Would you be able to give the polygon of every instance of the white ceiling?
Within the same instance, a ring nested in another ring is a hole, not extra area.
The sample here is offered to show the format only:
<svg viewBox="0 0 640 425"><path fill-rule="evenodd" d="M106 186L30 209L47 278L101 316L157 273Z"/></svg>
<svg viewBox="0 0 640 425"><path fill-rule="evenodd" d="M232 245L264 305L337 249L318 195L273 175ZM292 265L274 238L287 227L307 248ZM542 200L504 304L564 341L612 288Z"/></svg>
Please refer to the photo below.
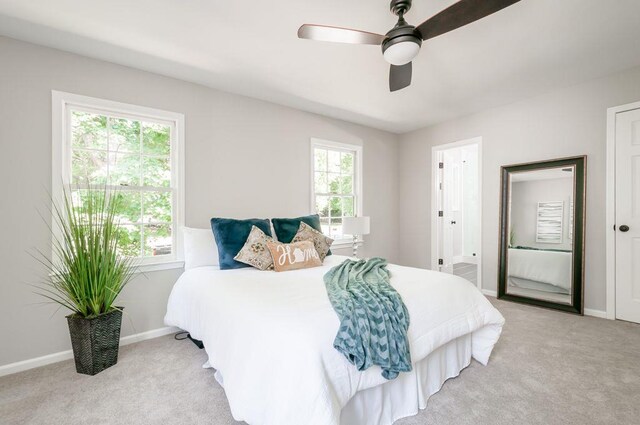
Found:
<svg viewBox="0 0 640 425"><path fill-rule="evenodd" d="M388 0L272 0L268 1L190 0L122 0L100 1L74 0L0 0L0 34L154 72L261 99L394 132L401 133L488 108L506 104L547 91L640 65L640 0L525 0L481 21L424 43L418 58L414 62L413 84L407 89L393 93L388 92L388 68L378 47L323 43L297 39L296 30L303 23L318 23L384 33L395 24ZM415 26L456 0L414 0L414 6L405 18Z"/></svg>

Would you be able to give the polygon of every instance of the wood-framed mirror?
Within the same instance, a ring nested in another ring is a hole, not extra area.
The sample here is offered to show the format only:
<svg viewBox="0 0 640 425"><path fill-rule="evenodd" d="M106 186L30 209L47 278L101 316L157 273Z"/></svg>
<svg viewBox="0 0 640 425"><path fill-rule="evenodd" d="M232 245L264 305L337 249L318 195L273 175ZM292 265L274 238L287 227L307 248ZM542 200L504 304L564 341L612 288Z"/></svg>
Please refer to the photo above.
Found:
<svg viewBox="0 0 640 425"><path fill-rule="evenodd" d="M586 178L586 156L573 157L505 166L501 170L500 240L498 298L523 303L579 314L583 314L584 282L584 246Z"/></svg>

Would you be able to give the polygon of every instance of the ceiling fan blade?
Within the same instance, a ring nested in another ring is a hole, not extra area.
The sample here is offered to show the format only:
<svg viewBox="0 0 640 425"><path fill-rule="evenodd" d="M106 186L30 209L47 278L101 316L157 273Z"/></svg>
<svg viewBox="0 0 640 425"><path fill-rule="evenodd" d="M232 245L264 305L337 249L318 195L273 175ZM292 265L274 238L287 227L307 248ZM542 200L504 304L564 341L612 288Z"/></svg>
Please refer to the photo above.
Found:
<svg viewBox="0 0 640 425"><path fill-rule="evenodd" d="M421 33L423 40L430 39L466 25L481 19L520 1L521 0L461 0L440 12L418 26L417 29Z"/></svg>
<svg viewBox="0 0 640 425"><path fill-rule="evenodd" d="M384 35L351 29L346 28L309 24L304 24L298 29L298 38L320 41L337 42L355 44L360 44L381 45L385 37Z"/></svg>
<svg viewBox="0 0 640 425"><path fill-rule="evenodd" d="M389 82L390 91L393 92L407 87L411 84L412 72L412 63L410 62L402 66L390 65Z"/></svg>

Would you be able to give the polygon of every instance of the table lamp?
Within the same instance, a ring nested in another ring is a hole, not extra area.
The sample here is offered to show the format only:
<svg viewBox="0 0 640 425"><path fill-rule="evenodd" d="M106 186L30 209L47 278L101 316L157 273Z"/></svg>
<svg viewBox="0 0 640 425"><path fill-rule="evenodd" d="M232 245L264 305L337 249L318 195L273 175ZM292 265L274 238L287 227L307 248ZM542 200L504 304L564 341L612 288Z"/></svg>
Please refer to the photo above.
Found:
<svg viewBox="0 0 640 425"><path fill-rule="evenodd" d="M366 235L370 233L370 217L343 217L343 233L349 235L353 235L353 256L357 259L357 252L358 236Z"/></svg>

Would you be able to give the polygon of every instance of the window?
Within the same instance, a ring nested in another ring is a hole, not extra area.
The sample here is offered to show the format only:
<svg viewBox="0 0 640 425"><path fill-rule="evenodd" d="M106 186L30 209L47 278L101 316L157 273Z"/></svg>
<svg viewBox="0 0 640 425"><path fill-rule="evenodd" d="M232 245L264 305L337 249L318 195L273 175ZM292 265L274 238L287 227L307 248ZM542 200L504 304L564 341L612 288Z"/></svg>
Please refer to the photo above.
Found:
<svg viewBox="0 0 640 425"><path fill-rule="evenodd" d="M118 219L121 225L120 252L124 255L140 258L142 265L176 263L181 256L178 232L181 226L183 203L181 185L181 164L183 117L179 114L64 93L53 92L54 109L54 141L53 170L54 196L61 197L62 187L58 182L70 189L75 202L82 203L83 195L87 191L108 188L119 198L120 210Z"/></svg>
<svg viewBox="0 0 640 425"><path fill-rule="evenodd" d="M343 242L351 243L351 236L345 236L342 231L342 219L349 216L362 215L362 187L361 183L362 169L362 147L357 145L351 145L315 139L311 140L312 163L312 210L319 214L323 232L335 240L334 244Z"/></svg>

